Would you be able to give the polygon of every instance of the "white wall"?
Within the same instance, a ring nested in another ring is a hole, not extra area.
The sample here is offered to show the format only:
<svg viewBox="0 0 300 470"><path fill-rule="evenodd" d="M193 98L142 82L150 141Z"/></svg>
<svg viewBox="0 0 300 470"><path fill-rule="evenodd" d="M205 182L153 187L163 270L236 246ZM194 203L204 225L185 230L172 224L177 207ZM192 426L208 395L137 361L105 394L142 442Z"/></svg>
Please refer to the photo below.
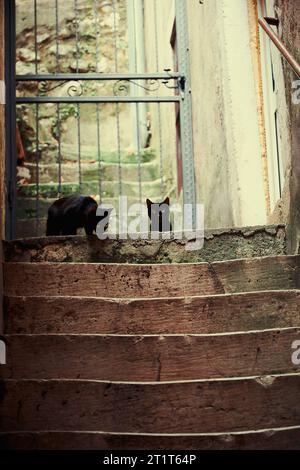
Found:
<svg viewBox="0 0 300 470"><path fill-rule="evenodd" d="M194 135L197 187L200 202L204 202L206 209L206 227L223 227L266 224L267 219L256 99L256 95L250 45L250 39L247 4L247 0L206 0L202 6L193 0L187 0L189 21L193 107Z"/></svg>

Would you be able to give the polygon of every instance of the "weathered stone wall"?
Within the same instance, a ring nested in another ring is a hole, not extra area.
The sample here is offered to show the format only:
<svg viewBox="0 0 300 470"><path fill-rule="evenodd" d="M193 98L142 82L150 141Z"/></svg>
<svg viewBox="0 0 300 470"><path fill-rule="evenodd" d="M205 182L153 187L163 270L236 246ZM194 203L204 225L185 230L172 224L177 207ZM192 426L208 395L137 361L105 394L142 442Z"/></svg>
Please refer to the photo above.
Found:
<svg viewBox="0 0 300 470"><path fill-rule="evenodd" d="M289 113L289 120L287 127L290 134L291 148L291 160L290 165L291 169L288 180L289 184L288 191L288 196L290 196L290 204L284 200L282 204L285 205L285 212L289 221L289 232L290 250L293 252L298 249L300 236L300 141L300 105L294 104L292 100L292 92L293 94L292 84L297 78L287 63L283 60L285 81L286 97ZM288 1L280 0L276 0L277 13L280 20L280 34L283 41L290 53L300 62L300 3L296 0Z"/></svg>
<svg viewBox="0 0 300 470"><path fill-rule="evenodd" d="M95 14L93 1L78 0L77 24L73 0L58 2L58 22L56 26L56 17L54 5L50 2L44 0L37 2L37 54L38 60L37 73L55 73L92 72L111 73L117 71L125 74L128 70L128 54L126 2L118 1L115 13L107 2L99 2L98 16ZM17 74L35 73L35 35L33 1L29 0L17 1L16 19L16 68ZM40 105L40 151L46 160L55 159L57 144L57 118L56 105ZM101 141L102 149L117 150L116 105L101 105ZM35 158L35 106L19 106L18 117L26 150L27 158ZM82 146L90 147L97 137L95 105L82 105L80 110L81 140ZM61 137L64 144L75 147L77 140L76 105L61 105ZM121 104L119 108L120 116L120 144L124 150L132 145L131 130L126 119L130 106ZM82 82L80 87L74 87L85 95L114 95L112 83ZM60 82L60 86L52 91L41 91L41 94L49 94L55 96L67 96L70 83L66 84ZM36 84L23 84L18 85L18 94L36 94ZM63 153L68 154L68 148Z"/></svg>

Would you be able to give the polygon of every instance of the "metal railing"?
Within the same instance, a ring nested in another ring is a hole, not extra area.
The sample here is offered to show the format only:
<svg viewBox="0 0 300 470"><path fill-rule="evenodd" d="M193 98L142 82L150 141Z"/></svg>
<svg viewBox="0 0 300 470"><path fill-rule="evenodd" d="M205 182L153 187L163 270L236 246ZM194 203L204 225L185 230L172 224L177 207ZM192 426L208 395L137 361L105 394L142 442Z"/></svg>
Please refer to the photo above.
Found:
<svg viewBox="0 0 300 470"><path fill-rule="evenodd" d="M298 77L300 78L300 65L294 57L290 53L279 37L271 27L270 25L278 25L278 20L271 18L265 17L258 20L260 25L269 37L280 52L292 68Z"/></svg>

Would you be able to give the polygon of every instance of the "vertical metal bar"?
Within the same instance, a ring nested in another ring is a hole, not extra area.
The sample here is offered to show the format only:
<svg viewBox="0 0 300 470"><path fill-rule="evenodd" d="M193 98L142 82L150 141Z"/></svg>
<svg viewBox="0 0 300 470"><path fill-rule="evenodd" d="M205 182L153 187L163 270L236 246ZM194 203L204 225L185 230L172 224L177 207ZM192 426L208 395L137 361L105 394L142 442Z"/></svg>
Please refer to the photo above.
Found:
<svg viewBox="0 0 300 470"><path fill-rule="evenodd" d="M140 119L139 106L137 102L136 105L136 136L138 163L138 175L139 195L139 199L140 205L142 202L142 194L141 161L141 156L140 133ZM133 23L134 27L133 32L134 30L134 52L135 72L137 75L138 71L137 56L137 42L136 21L136 17L135 0L131 0L133 1Z"/></svg>
<svg viewBox="0 0 300 470"><path fill-rule="evenodd" d="M78 162L79 182L79 190L81 193L82 189L82 179L81 160L81 135L80 116L80 105L81 104L77 103L77 131L78 151Z"/></svg>
<svg viewBox="0 0 300 470"><path fill-rule="evenodd" d="M37 32L37 0L34 0L34 31L35 49L35 73L37 76L38 72L38 51Z"/></svg>
<svg viewBox="0 0 300 470"><path fill-rule="evenodd" d="M59 15L58 0L55 0L55 9L56 27L56 72L59 73L60 73L60 69L59 50Z"/></svg>
<svg viewBox="0 0 300 470"><path fill-rule="evenodd" d="M82 187L82 182L81 159L81 137L80 114L80 103L77 103L77 130L78 152L78 162L79 184L79 190L81 193ZM78 1L74 0L75 22L76 26L75 27L76 52L76 73L79 73L79 69L80 47L79 25L78 10Z"/></svg>
<svg viewBox="0 0 300 470"><path fill-rule="evenodd" d="M5 235L8 240L15 238L16 230L16 169L17 165L16 144L16 109L15 96L16 92L15 87L15 66L16 58L15 54L16 32L15 1L6 0L5 5L5 34L6 38L5 45L5 59L6 103L5 109L6 125L6 173L8 185L7 184L6 205L6 220Z"/></svg>
<svg viewBox="0 0 300 470"><path fill-rule="evenodd" d="M58 160L58 197L61 197L62 193L62 168L61 149L61 128L60 109L60 105L61 104L57 103L57 129L58 149L58 156L57 154Z"/></svg>
<svg viewBox="0 0 300 470"><path fill-rule="evenodd" d="M195 176L194 165L193 144L192 121L192 108L191 91L190 76L189 53L188 24L187 16L186 3L181 0L175 0L176 14L176 26L178 46L178 62L179 72L184 75L185 79L184 90L180 90L182 98L180 104L180 120L182 152L183 174L183 204L191 204L193 209L191 214L187 216L187 221L191 226L195 227L196 219L196 199Z"/></svg>
<svg viewBox="0 0 300 470"><path fill-rule="evenodd" d="M74 4L75 20L75 36L76 60L76 71L78 74L79 68L80 48L79 37L79 28L78 9L78 0L74 0Z"/></svg>
<svg viewBox="0 0 300 470"><path fill-rule="evenodd" d="M35 108L35 119L36 131L35 148L35 152L36 174L36 234L38 237L39 233L39 225L40 213L39 208L40 210L39 203L40 196L39 185L39 105L40 104L36 103Z"/></svg>
<svg viewBox="0 0 300 470"><path fill-rule="evenodd" d="M60 105L58 102L56 109L57 115L57 125L58 155L57 154L58 161L58 197L61 197L62 193L62 173L61 150L61 128L60 109ZM55 7L56 29L56 69L57 73L60 73L59 47L59 17L58 0L55 0Z"/></svg>
<svg viewBox="0 0 300 470"><path fill-rule="evenodd" d="M141 205L142 203L142 193L141 174L141 148L140 141L139 122L139 103L136 103L136 113L137 133L137 142L138 162L138 173L139 193L139 201Z"/></svg>
<svg viewBox="0 0 300 470"><path fill-rule="evenodd" d="M119 195L120 197L122 194L122 175L121 158L121 154L120 131L120 114L119 103L116 103L116 114L117 134L118 156L118 165ZM113 7L114 29L114 41L115 51L114 55L115 65L115 73L118 73L118 49L117 38L118 34L116 24L116 0L113 0Z"/></svg>
<svg viewBox="0 0 300 470"><path fill-rule="evenodd" d="M161 110L161 106L159 102L157 105L158 133L159 135L159 151L160 173L160 181L161 193L162 201L165 196L164 192L165 192L163 163L162 139L162 127ZM159 72L159 54L158 33L158 28L157 21L158 23L157 6L157 0L154 0L154 10L155 32L155 44L156 66L156 71Z"/></svg>
<svg viewBox="0 0 300 470"><path fill-rule="evenodd" d="M99 198L100 204L102 201L102 173L101 150L101 146L100 123L100 106L98 102L96 105L96 111L97 133L97 145L98 167L98 180L99 194ZM100 34L99 17L99 4L98 0L94 0L94 11L95 23L96 45L96 72L100 74L99 63L100 51L99 38Z"/></svg>
<svg viewBox="0 0 300 470"><path fill-rule="evenodd" d="M36 235L39 236L39 230L40 208L40 203L39 198L40 200L39 177L39 104L36 102L35 111L36 138L35 141L35 147L36 179ZM37 12L37 0L34 0L34 29L35 51L35 72L38 76L38 48L37 35L38 31Z"/></svg>

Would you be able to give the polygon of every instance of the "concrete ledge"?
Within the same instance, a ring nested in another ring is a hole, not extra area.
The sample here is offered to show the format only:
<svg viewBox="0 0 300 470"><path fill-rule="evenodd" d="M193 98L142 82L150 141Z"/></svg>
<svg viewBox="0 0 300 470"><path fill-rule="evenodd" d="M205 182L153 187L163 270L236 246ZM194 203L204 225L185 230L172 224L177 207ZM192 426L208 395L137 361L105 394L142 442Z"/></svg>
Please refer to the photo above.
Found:
<svg viewBox="0 0 300 470"><path fill-rule="evenodd" d="M81 262L152 263L175 263L208 261L208 262L255 257L285 255L287 251L286 235L285 226L266 226L226 229L206 230L204 245L201 250L193 251L186 251L187 240L159 240L155 241L141 240L109 240L101 241L95 236L88 237L81 236L44 237L20 239L4 243L4 249L6 261L23 262Z"/></svg>

